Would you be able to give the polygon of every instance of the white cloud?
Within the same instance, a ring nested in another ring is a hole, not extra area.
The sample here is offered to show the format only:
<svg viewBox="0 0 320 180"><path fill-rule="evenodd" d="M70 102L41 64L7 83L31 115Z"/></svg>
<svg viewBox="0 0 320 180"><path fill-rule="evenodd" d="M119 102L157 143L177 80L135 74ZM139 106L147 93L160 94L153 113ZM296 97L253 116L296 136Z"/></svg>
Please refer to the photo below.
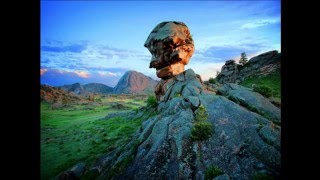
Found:
<svg viewBox="0 0 320 180"><path fill-rule="evenodd" d="M89 78L89 73L84 71L74 71L74 73L78 75L80 77L85 78Z"/></svg>
<svg viewBox="0 0 320 180"><path fill-rule="evenodd" d="M48 71L48 69L44 68L42 69L40 69L40 75L42 75Z"/></svg>
<svg viewBox="0 0 320 180"><path fill-rule="evenodd" d="M121 76L121 73L116 73L105 71L98 71L98 74L101 76Z"/></svg>
<svg viewBox="0 0 320 180"><path fill-rule="evenodd" d="M276 18L274 19L266 19L254 20L250 22L248 22L244 24L239 28L241 29L250 29L257 28L259 27L273 24L278 23L280 22L280 18Z"/></svg>

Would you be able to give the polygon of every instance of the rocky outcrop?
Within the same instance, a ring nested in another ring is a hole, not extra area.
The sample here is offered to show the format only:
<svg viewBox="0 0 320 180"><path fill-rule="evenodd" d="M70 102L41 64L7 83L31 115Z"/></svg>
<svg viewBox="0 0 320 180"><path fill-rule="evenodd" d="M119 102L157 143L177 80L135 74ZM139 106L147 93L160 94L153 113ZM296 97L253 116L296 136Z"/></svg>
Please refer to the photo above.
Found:
<svg viewBox="0 0 320 180"><path fill-rule="evenodd" d="M153 56L159 50L160 54L151 61L150 66L157 68L157 75L162 78L154 90L159 104L155 108L151 107L141 108L135 113L124 113L128 120L137 119L142 119L141 127L127 144L117 148L98 159L90 169L88 173L99 179L195 179L215 178L220 179L254 179L255 173L260 172L272 177L277 177L280 172L281 157L280 150L280 135L281 127L273 122L280 122L280 115L273 105L260 95L246 88L232 84L221 87L217 95L206 93L201 78L191 69L175 74L175 71L169 71L162 69L175 64L176 60L168 61L163 56L173 57L170 51L161 51L165 49L160 42L165 39L169 39L175 47L180 47L173 42L183 42L170 39L176 35L189 34L185 28L168 28L182 24L174 22L165 22L159 24L152 32L146 43ZM212 166L221 173L206 177ZM238 67L230 60L225 68L234 70ZM182 54L192 52L181 48L178 52ZM161 32L161 27L165 27L165 31ZM233 78L232 72L229 78ZM190 55L178 57L189 57ZM253 106L257 108L247 108Z"/></svg>
<svg viewBox="0 0 320 180"><path fill-rule="evenodd" d="M224 83L218 90L218 94L225 96L231 100L247 108L252 111L257 113L269 119L275 123L278 124L282 123L281 122L281 116L280 109L271 103L269 99L266 98L260 94L256 92L254 92L250 89L236 84L230 83Z"/></svg>
<svg viewBox="0 0 320 180"><path fill-rule="evenodd" d="M221 72L216 78L219 83L239 83L243 81L245 79L251 76L264 76L280 70L281 66L280 65L281 58L281 54L276 51L270 51L259 55L252 58L244 65L236 64L234 60L232 60L226 61L225 65L222 67Z"/></svg>
<svg viewBox="0 0 320 180"><path fill-rule="evenodd" d="M128 144L118 148L99 159L92 168L90 172L96 172L97 176L102 179L113 177L115 179L204 179L205 172L213 165L220 169L225 175L231 179L252 179L256 172L264 172L270 176L279 176L281 159L280 150L280 126L276 125L266 118L238 104L231 101L223 96L201 93L197 96L183 96L174 97L166 102L164 101L159 104L156 115L150 117L142 115L148 113L148 111L154 112L156 110L142 110L134 116L130 115L130 119L141 117L145 118L140 129ZM198 107L203 105L208 114L206 121L212 125L212 136L206 140L200 141L193 141L191 135ZM116 175L112 173L122 166L122 170ZM128 164L124 167L123 168L123 164Z"/></svg>
<svg viewBox="0 0 320 180"><path fill-rule="evenodd" d="M128 71L122 76L117 84L114 88L113 93L118 94L153 94L155 86L156 86L157 82L150 77L146 76L143 74L139 72L135 71Z"/></svg>
<svg viewBox="0 0 320 180"><path fill-rule="evenodd" d="M163 89L159 99L157 109L148 108L139 110L136 114L124 114L129 119L144 118L141 127L129 143L110 152L97 160L89 172L102 179L142 179L204 179L207 171L214 165L224 174L216 178L221 179L252 179L258 171L272 177L277 177L280 172L281 157L280 150L280 135L281 127L257 112L247 107L247 105L254 105L259 107L259 103L266 103L263 98L246 88L237 85L223 86L220 93L226 96L232 96L244 102L238 104L223 96L210 94L206 94L200 80L193 70L189 69L184 72L172 78L162 85ZM201 140L192 140L192 134L200 108L202 106L208 115L205 120L212 126L209 138ZM258 101L252 101L252 95L261 99ZM245 98L238 97L242 92ZM261 112L268 111L262 108Z"/></svg>
<svg viewBox="0 0 320 180"><path fill-rule="evenodd" d="M70 92L79 95L84 95L82 96L93 94L109 94L113 92L113 88L103 84L97 83L91 83L83 85L79 83L75 83L70 85L64 85L57 88L59 88L68 92Z"/></svg>
<svg viewBox="0 0 320 180"><path fill-rule="evenodd" d="M162 80L158 83L155 89L155 93L158 101L162 102L164 101L165 102L174 98L174 97L181 96L187 97L188 96L197 96L201 94L203 90L202 87L201 81L191 68L170 79Z"/></svg>
<svg viewBox="0 0 320 180"><path fill-rule="evenodd" d="M221 83L228 82L235 82L237 78L239 73L238 68L238 66L240 65L236 64L235 60L229 60L227 61L226 61L225 65L222 66L221 72L217 77L217 81Z"/></svg>

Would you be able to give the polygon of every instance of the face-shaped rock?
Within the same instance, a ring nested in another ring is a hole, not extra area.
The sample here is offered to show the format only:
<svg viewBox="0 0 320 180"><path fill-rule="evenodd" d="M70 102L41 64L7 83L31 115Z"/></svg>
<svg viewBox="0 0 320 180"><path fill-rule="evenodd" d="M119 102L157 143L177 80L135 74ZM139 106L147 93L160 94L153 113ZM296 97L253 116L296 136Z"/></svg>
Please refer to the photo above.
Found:
<svg viewBox="0 0 320 180"><path fill-rule="evenodd" d="M194 44L192 39L188 28L185 24L181 22L170 21L168 22L163 22L159 24L154 28L145 42L144 46L148 48L152 56L149 68L156 68L158 77L163 79L167 79L177 75L184 71L184 67L188 62L194 51Z"/></svg>

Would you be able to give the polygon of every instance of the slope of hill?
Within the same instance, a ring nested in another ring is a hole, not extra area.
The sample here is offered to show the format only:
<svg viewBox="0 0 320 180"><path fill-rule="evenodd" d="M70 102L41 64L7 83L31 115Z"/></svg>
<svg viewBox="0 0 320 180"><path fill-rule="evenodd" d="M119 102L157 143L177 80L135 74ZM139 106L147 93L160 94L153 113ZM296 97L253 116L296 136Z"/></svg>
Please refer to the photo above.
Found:
<svg viewBox="0 0 320 180"><path fill-rule="evenodd" d="M111 93L113 92L113 88L105 85L104 84L96 83L88 83L90 84L86 84L83 86L85 91L92 93L107 94Z"/></svg>
<svg viewBox="0 0 320 180"><path fill-rule="evenodd" d="M67 85L59 86L58 88L63 90L69 92L79 95L83 95L86 94L86 93L83 86L79 83L73 83L75 84Z"/></svg>
<svg viewBox="0 0 320 180"><path fill-rule="evenodd" d="M103 84L99 83L91 83L83 85L82 85L79 83L73 83L75 84L68 85L64 85L59 87L59 88L68 92L70 92L79 95L88 95L92 93L95 94L95 93L100 94L108 94L112 93L113 89L113 88Z"/></svg>
<svg viewBox="0 0 320 180"><path fill-rule="evenodd" d="M115 87L113 91L116 94L150 94L154 92L154 89L157 83L157 81L139 72L135 71L128 71L122 76L118 83Z"/></svg>
<svg viewBox="0 0 320 180"><path fill-rule="evenodd" d="M40 98L42 102L55 103L61 103L65 104L69 103L78 102L84 99L80 97L69 92L67 92L61 89L47 85L41 85L40 90Z"/></svg>

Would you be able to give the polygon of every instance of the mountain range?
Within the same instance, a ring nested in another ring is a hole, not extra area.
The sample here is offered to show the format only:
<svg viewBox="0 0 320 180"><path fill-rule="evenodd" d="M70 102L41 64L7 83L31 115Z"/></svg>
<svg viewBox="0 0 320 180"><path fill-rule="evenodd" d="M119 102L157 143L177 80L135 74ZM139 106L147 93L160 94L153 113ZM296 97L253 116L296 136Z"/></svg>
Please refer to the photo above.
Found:
<svg viewBox="0 0 320 180"><path fill-rule="evenodd" d="M152 78L147 76L142 73L135 71L128 71L122 76L116 86L113 88L104 84L99 83L95 83L83 84L77 83L55 87L52 87L48 85L41 85L43 97L46 97L45 93L47 92L48 88L52 90L48 93L54 92L59 92L60 95L64 92L68 93L65 95L69 96L70 94L83 96L87 96L91 94L141 94L148 95L154 93L154 89L158 81L152 79ZM52 95L47 95L50 96Z"/></svg>

